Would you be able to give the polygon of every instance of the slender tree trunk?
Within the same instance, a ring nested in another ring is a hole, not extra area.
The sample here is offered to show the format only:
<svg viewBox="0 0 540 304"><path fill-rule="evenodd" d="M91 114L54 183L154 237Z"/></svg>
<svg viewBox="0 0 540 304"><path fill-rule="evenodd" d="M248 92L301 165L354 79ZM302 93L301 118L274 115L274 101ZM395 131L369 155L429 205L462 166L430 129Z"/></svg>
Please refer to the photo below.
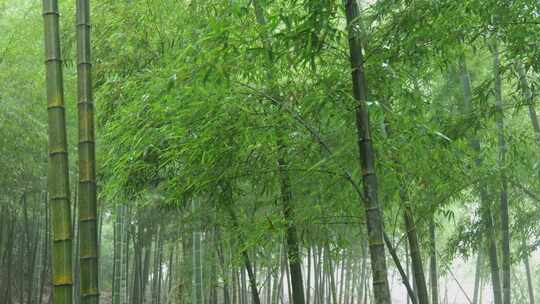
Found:
<svg viewBox="0 0 540 304"><path fill-rule="evenodd" d="M280 185L283 213L284 218L286 222L286 245L289 265L289 270L291 278L290 282L292 289L292 294L293 304L305 304L302 271L302 261L299 248L299 243L297 233L297 229L295 223L294 213L292 203L292 193L290 183L290 178L288 172L288 161L285 160L286 148L282 140L278 138L278 148L280 156L278 160L278 169L280 177Z"/></svg>
<svg viewBox="0 0 540 304"><path fill-rule="evenodd" d="M120 240L121 252L121 262L120 285L119 289L120 293L120 304L128 304L129 294L130 294L128 286L129 264L129 235L130 209L126 205L122 205L120 210L121 222Z"/></svg>
<svg viewBox="0 0 540 304"><path fill-rule="evenodd" d="M161 304L161 295L162 285L163 277L162 279L163 273L162 266L163 260L163 256L164 238L161 236L165 233L161 232L160 239L159 238L158 254L159 258L158 259L158 269L157 273L158 277L157 290L157 304Z"/></svg>
<svg viewBox="0 0 540 304"><path fill-rule="evenodd" d="M499 155L498 164L501 170L500 175L500 204L502 239L502 245L503 291L503 304L511 304L511 274L510 245L509 220L507 180L505 171L507 147L504 132L504 116L502 90L502 85L500 67L498 45L497 41L494 41L493 46L493 66L495 81L494 86L497 111L497 124L499 143Z"/></svg>
<svg viewBox="0 0 540 304"><path fill-rule="evenodd" d="M349 35L350 57L352 70L353 92L356 102L356 121L360 159L360 165L363 176L364 196L363 198L366 217L373 278L372 282L375 300L375 304L386 304L391 303L387 274L386 258L383 237L383 224L378 195L378 184L375 169L375 159L373 145L370 132L369 116L367 106L367 87L363 65L362 43L360 39L360 32L357 28L356 23L359 17L359 10L356 0L346 0L346 12Z"/></svg>
<svg viewBox="0 0 540 304"><path fill-rule="evenodd" d="M264 303L267 304L271 303L271 299L272 283L272 270L270 266L269 268L268 266L266 275L265 294L265 299Z"/></svg>
<svg viewBox="0 0 540 304"><path fill-rule="evenodd" d="M43 253L41 258L41 262L43 267L41 274L41 278L39 296L38 302L39 304L43 303L43 298L44 294L46 277L49 269L49 263L50 259L49 258L50 246L49 246L51 238L50 231L50 207L48 203L48 194L45 192L43 195L43 200L45 207L45 228L43 248Z"/></svg>
<svg viewBox="0 0 540 304"><path fill-rule="evenodd" d="M272 289L271 302L269 303L276 304L278 303L279 295L278 297L279 289L278 291L279 285L279 276L280 278L279 272L280 268L279 265L277 269L275 272L273 280ZM280 258L279 258L280 260L282 259Z"/></svg>
<svg viewBox="0 0 540 304"><path fill-rule="evenodd" d="M406 269L406 273L407 277L410 277L410 261L409 248L408 244L405 244L405 257ZM410 304L411 297L407 297L407 304ZM417 297L414 294L414 290L413 293L413 297Z"/></svg>
<svg viewBox="0 0 540 304"><path fill-rule="evenodd" d="M178 265L174 262L176 261L175 254L176 248L176 244L171 244L170 247L169 260L167 266L167 270L166 285L167 291L165 299L165 304L170 304L172 300L171 299L171 293L174 281L173 279L174 277L174 273L176 270L176 265ZM231 304L229 303L224 303L227 304Z"/></svg>
<svg viewBox="0 0 540 304"><path fill-rule="evenodd" d="M308 244L307 247L307 259L308 257L307 269L306 288L305 287L306 297L306 304L310 304L311 298L311 287L312 263L312 259L311 252L312 254L312 249L310 244Z"/></svg>
<svg viewBox="0 0 540 304"><path fill-rule="evenodd" d="M405 286L409 296L413 304L417 304L417 298L415 293L409 282L409 279L403 268L396 251L394 249L388 236L384 233L383 237L390 254L401 276L402 281Z"/></svg>
<svg viewBox="0 0 540 304"><path fill-rule="evenodd" d="M218 259L219 261L218 254L218 244L217 227L214 226L212 229L211 236L212 240L211 242L212 250L207 253L209 253L210 261L211 265L210 266L211 295L208 301L209 304L218 304L218 294L217 290L218 284Z"/></svg>
<svg viewBox="0 0 540 304"><path fill-rule="evenodd" d="M150 269L150 259L152 252L152 235L155 227L151 226L147 228L143 242L144 246L144 255L143 274L141 284L142 288L141 289L141 303L146 303L147 288L148 288Z"/></svg>
<svg viewBox="0 0 540 304"><path fill-rule="evenodd" d="M228 272L227 267L225 263L225 259L223 247L223 241L221 240L221 236L219 228L215 228L217 229L216 234L218 245L217 251L218 257L221 267L222 275L224 279L223 282L223 303L226 304L231 304L230 296L229 291L229 283Z"/></svg>
<svg viewBox="0 0 540 304"><path fill-rule="evenodd" d="M193 254L192 258L193 264L192 263L193 271L193 293L192 304L203 304L204 302L203 296L202 275L201 252L201 235L199 219L199 203L197 199L193 197L192 202L192 211L196 218L197 217L193 226Z"/></svg>
<svg viewBox="0 0 540 304"><path fill-rule="evenodd" d="M73 273L74 271L73 300L73 304L77 304L81 303L81 266L79 258L80 254L80 222L75 221L73 225L73 235L75 243L74 248L74 254L73 258L74 262L74 268ZM76 192L73 199L74 203L73 210L73 214L72 218L76 219L79 216L78 211L79 210L78 206L79 200Z"/></svg>
<svg viewBox="0 0 540 304"><path fill-rule="evenodd" d="M471 304L478 304L479 302L479 292L481 276L482 258L483 256L480 249L477 256L476 268L475 273L475 281L473 299L473 303Z"/></svg>
<svg viewBox="0 0 540 304"><path fill-rule="evenodd" d="M134 239L133 244L134 253L133 264L133 278L131 292L131 302L134 304L142 304L143 284L144 271L143 270L143 262L145 246L144 247L145 237L145 233L140 214L137 211L137 223L136 232L133 236Z"/></svg>
<svg viewBox="0 0 540 304"><path fill-rule="evenodd" d="M162 237L161 236L161 226L158 222L154 243L153 262L152 281L151 298L152 304L158 304L160 296L159 293L160 283L161 277L160 279L161 257L160 259L161 241Z"/></svg>
<svg viewBox="0 0 540 304"><path fill-rule="evenodd" d="M484 223L486 233L485 237L488 245L488 251L490 263L491 275L494 297L494 304L502 304L502 298L501 285L498 262L497 250L494 233L494 228L491 210L491 203L488 196L487 188L484 182L480 181L479 185L482 219ZM464 102L465 114L468 119L472 119L474 112L472 104L472 94L470 77L466 65L465 57L460 58L460 64L461 74L464 91ZM477 155L476 164L479 168L482 164L482 160L480 156L481 149L479 140L474 136L469 143Z"/></svg>
<svg viewBox="0 0 540 304"><path fill-rule="evenodd" d="M33 289L31 297L29 304L42 304L39 301L40 294L39 293L40 288L43 277L42 275L43 271L43 264L41 260L43 250L46 245L45 240L46 240L45 229L45 216L47 215L42 215L38 207L39 216L38 214L38 224L36 230L36 247L34 259L35 259L35 267L32 288Z"/></svg>
<svg viewBox="0 0 540 304"><path fill-rule="evenodd" d="M43 12L45 28L45 45L46 73L48 108L49 135L48 146L49 157L48 166L48 195L52 208L52 228L53 234L52 267L53 303L58 304L72 304L73 279L72 266L72 231L69 182L68 156L62 70L62 60L60 44L59 21L58 5L57 0L43 0Z"/></svg>
<svg viewBox="0 0 540 304"><path fill-rule="evenodd" d="M15 211L11 208L11 218L9 221L9 232L8 232L6 245L7 251L7 257L6 262L7 266L6 277L6 283L5 288L6 288L3 299L8 304L12 304L12 287L13 283L12 274L12 267L13 263L12 259L14 248L14 243L13 238L14 240L15 226Z"/></svg>
<svg viewBox="0 0 540 304"><path fill-rule="evenodd" d="M429 300L425 278L424 271L418 238L416 230L416 226L413 218L412 211L408 202L405 200L406 207L404 209L404 215L405 223L410 250L415 287L416 296L418 297L418 304L429 304Z"/></svg>
<svg viewBox="0 0 540 304"><path fill-rule="evenodd" d="M21 294L20 303L26 303L31 304L33 297L33 284L35 265L35 261L36 247L37 241L34 237L34 233L33 230L35 229L39 229L39 217L37 217L37 222L35 228L31 229L29 222L28 214L29 210L28 203L28 194L24 193L23 196L23 216L25 228L24 249L26 251L26 255L22 255L27 259L25 263L27 268L25 272L21 277L23 281L21 285ZM26 288L23 287L26 285Z"/></svg>
<svg viewBox="0 0 540 304"><path fill-rule="evenodd" d="M367 241L363 237L361 243L362 249L362 253L361 270L361 274L359 290L358 298L359 302L364 300L364 293L365 289L364 287L368 278L367 277L367 270L368 248ZM366 304L368 303L362 302Z"/></svg>
<svg viewBox="0 0 540 304"><path fill-rule="evenodd" d="M325 249L325 260L326 272L329 279L331 301L331 303L336 304L338 304L337 293L334 273L335 273L330 252L330 249L328 244L326 244Z"/></svg>
<svg viewBox="0 0 540 304"><path fill-rule="evenodd" d="M285 268L287 283L287 294L288 298L287 298L289 302L294 301L293 291L291 281L291 276L290 263L288 255L286 255L285 258ZM285 247L285 251L288 252L288 250L286 246Z"/></svg>
<svg viewBox="0 0 540 304"><path fill-rule="evenodd" d="M320 244L317 247L317 263L316 263L318 266L317 270L318 280L318 285L315 287L317 291L317 300L318 304L320 304L324 303L324 286L325 282L324 271L324 263L323 248Z"/></svg>
<svg viewBox="0 0 540 304"><path fill-rule="evenodd" d="M284 246L280 246L282 254L280 256L281 260L280 265L281 263L280 270L280 277L277 290L278 290L278 295L277 293L278 298L282 304L285 303L284 298L283 286L285 278L287 271L287 257L286 250ZM289 301L290 303L290 299L289 297Z"/></svg>
<svg viewBox="0 0 540 304"><path fill-rule="evenodd" d="M242 303L245 304L249 304L249 300L247 288L246 279L246 272L247 272L245 268L241 268L240 270L241 286L241 291Z"/></svg>
<svg viewBox="0 0 540 304"><path fill-rule="evenodd" d="M261 304L261 303L256 280L251 261L247 252L243 245L244 241L244 237L241 232L238 237L240 242L242 243L241 248L241 254L244 264L244 266L247 270L251 293L254 304ZM233 198L232 190L229 185L227 190L229 202L226 207L232 222L234 228L239 230L240 229L237 216L232 207Z"/></svg>
<svg viewBox="0 0 540 304"><path fill-rule="evenodd" d="M238 286L237 273L235 268L233 268L232 273L232 303L235 304L239 303L238 298Z"/></svg>
<svg viewBox="0 0 540 304"><path fill-rule="evenodd" d="M347 261L345 252L347 251L343 250L341 257L342 257L341 262L341 269L339 273L339 278L340 276L339 282L339 286L338 291L339 289L338 296L339 294L338 301L339 303L343 303L344 299L343 297L345 285L346 261Z"/></svg>
<svg viewBox="0 0 540 304"><path fill-rule="evenodd" d="M438 304L439 300L438 281L437 258L436 239L436 234L435 230L436 230L434 218L435 214L432 214L430 221L429 229L430 235L430 272L431 294L431 304Z"/></svg>
<svg viewBox="0 0 540 304"><path fill-rule="evenodd" d="M343 302L341 303L348 304L352 304L354 301L354 288L358 277L359 269L356 257L353 252L349 252L348 258L348 262L346 268L347 273L346 278L345 289L343 297Z"/></svg>
<svg viewBox="0 0 540 304"><path fill-rule="evenodd" d="M320 304L319 298L320 290L319 288L320 284L320 267L321 263L320 262L319 247L317 244L313 250L314 270L314 285L313 304Z"/></svg>
<svg viewBox="0 0 540 304"><path fill-rule="evenodd" d="M118 204L115 209L114 220L114 246L113 281L113 288L112 292L113 300L112 298L113 304L121 304L121 287L120 289L122 274L122 258L123 254L122 253L123 245L121 240L122 238L122 215L121 208L123 207Z"/></svg>
<svg viewBox="0 0 540 304"><path fill-rule="evenodd" d="M529 304L535 304L534 291L533 283L530 266L529 263L529 257L530 256L526 255L523 257L523 261L526 273L527 283L528 290Z"/></svg>

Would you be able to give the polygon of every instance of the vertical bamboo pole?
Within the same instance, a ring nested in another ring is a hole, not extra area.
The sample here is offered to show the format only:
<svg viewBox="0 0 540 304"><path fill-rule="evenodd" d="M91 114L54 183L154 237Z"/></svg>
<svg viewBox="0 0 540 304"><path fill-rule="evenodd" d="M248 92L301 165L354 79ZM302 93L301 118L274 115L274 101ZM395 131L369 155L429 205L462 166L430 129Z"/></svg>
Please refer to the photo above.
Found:
<svg viewBox="0 0 540 304"><path fill-rule="evenodd" d="M89 20L90 10L89 0L76 0L77 41L77 64L78 86L78 100L79 142L78 146L79 166L79 216L80 238L80 269L81 275L80 290L81 304L99 304L99 287L98 276L99 272L98 255L97 203L95 152L94 109L92 92L91 67L90 24Z"/></svg>
<svg viewBox="0 0 540 304"><path fill-rule="evenodd" d="M43 8L46 74L48 109L48 150L49 154L48 165L48 190L51 207L52 223L52 269L53 303L58 304L72 304L72 231L68 167L68 156L62 68L59 27L59 13L57 0L43 0Z"/></svg>

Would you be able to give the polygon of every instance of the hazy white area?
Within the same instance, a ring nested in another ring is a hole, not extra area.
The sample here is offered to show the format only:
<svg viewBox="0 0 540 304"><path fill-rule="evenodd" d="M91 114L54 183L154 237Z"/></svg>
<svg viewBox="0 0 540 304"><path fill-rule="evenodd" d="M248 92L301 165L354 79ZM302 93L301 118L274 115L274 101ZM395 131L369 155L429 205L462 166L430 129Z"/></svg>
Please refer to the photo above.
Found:
<svg viewBox="0 0 540 304"><path fill-rule="evenodd" d="M462 259L456 260L453 264L452 271L455 278L449 273L439 278L439 304L468 304L472 301L474 292L475 268L476 258L472 258L466 261ZM392 271L389 279L391 287L392 301L393 304L407 304L407 297L406 290L399 277L399 273ZM515 276L512 277L512 292L524 292L526 287L524 271L524 267L522 263L515 263L512 269L520 279L519 283L515 281ZM493 300L490 277L483 278L482 287L480 298L482 304L492 304ZM530 259L532 273L538 273L536 270L540 264L540 252L535 252ZM533 276L533 287L537 288L536 284L537 280ZM456 282L457 278L461 287ZM425 280L430 280L427 276Z"/></svg>

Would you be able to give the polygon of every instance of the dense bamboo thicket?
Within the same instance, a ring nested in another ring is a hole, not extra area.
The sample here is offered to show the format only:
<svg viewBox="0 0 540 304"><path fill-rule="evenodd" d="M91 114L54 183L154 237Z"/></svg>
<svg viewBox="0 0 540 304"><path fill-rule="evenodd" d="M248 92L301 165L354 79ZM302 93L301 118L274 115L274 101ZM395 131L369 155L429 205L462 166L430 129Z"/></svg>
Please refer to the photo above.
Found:
<svg viewBox="0 0 540 304"><path fill-rule="evenodd" d="M0 0L0 263L0 304L23 304L535 304L540 283L540 124L537 116L540 78L540 3L536 0L370 0L149 0L143 1L81 0Z"/></svg>

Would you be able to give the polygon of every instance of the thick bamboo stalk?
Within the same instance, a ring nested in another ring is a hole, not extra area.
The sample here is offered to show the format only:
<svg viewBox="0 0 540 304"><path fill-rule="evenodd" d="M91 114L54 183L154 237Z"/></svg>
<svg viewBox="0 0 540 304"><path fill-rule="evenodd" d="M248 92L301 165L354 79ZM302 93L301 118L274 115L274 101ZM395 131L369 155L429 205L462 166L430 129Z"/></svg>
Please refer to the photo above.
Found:
<svg viewBox="0 0 540 304"><path fill-rule="evenodd" d="M53 235L52 264L53 304L72 304L72 288L73 283L72 272L72 231L68 167L68 155L63 85L62 62L60 43L58 1L54 0L43 0L43 16L44 20L46 79L47 85L49 139L48 150L49 154L48 169L48 186L49 200L51 205L52 225Z"/></svg>
<svg viewBox="0 0 540 304"><path fill-rule="evenodd" d="M98 254L97 200L96 187L95 145L94 116L94 109L92 92L91 67L90 24L89 20L90 10L89 0L77 0L76 4L77 34L77 54L78 100L79 142L78 146L79 166L79 216L80 238L80 269L81 273L80 292L82 304L99 304L99 286L98 277L99 273Z"/></svg>
<svg viewBox="0 0 540 304"><path fill-rule="evenodd" d="M383 237L383 221L378 198L378 183L375 168L375 159L373 145L370 132L369 116L367 106L367 87L363 65L362 43L360 39L360 34L357 28L357 21L359 17L359 10L357 0L346 0L346 13L349 38L350 59L352 70L353 94L356 101L356 120L360 165L363 177L364 195L364 208L366 213L366 217L373 278L373 292L376 304L386 304L391 303L387 273L386 258Z"/></svg>

